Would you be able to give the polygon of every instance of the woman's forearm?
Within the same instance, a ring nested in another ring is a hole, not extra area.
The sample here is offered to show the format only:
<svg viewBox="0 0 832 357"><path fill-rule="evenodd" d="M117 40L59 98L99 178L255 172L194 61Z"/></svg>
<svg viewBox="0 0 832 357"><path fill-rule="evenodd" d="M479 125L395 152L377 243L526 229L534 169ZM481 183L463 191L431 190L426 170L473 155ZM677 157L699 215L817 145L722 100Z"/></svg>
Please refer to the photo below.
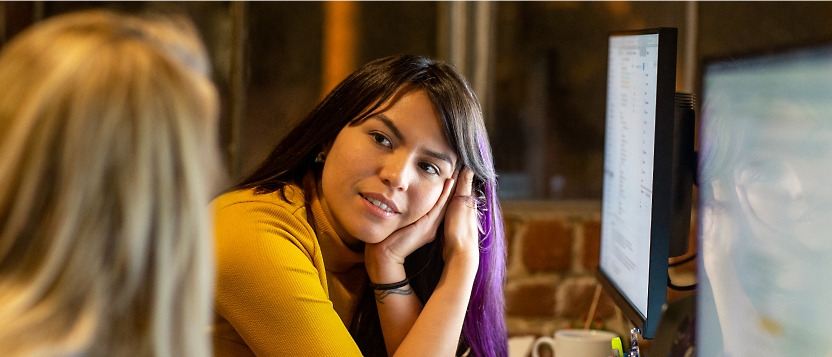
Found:
<svg viewBox="0 0 832 357"><path fill-rule="evenodd" d="M478 256L473 254L463 254L449 257L436 288L395 353L395 357L414 356L453 356L456 351L478 265Z"/></svg>
<svg viewBox="0 0 832 357"><path fill-rule="evenodd" d="M412 224L398 231L378 245L369 245L365 248L366 266L371 281L384 284L400 281L405 278L404 258L426 242L432 240L441 218L444 225L443 258L445 265L437 285L423 309L410 288L399 291L376 291L377 304L388 355L403 356L453 356L457 347L479 263L478 221L476 206L464 198L470 198L474 173L466 168L461 171L461 185L453 185L453 178L446 181L442 197L430 212ZM456 191L455 199L447 201L451 188Z"/></svg>
<svg viewBox="0 0 832 357"><path fill-rule="evenodd" d="M374 291L387 353L391 356L453 356L457 348L460 335L478 265L478 256L474 254L462 254L449 257L436 288L424 308L409 285L394 290ZM404 280L405 276L404 268L391 267L382 268L369 263L368 270L372 281L387 283Z"/></svg>
<svg viewBox="0 0 832 357"><path fill-rule="evenodd" d="M374 293L386 349L389 356L393 356L399 346L411 329L422 309L422 304L409 285L389 290L375 290ZM382 284L398 282L406 279L406 273L402 264L393 263L386 267L380 267L368 262L368 274L372 282Z"/></svg>

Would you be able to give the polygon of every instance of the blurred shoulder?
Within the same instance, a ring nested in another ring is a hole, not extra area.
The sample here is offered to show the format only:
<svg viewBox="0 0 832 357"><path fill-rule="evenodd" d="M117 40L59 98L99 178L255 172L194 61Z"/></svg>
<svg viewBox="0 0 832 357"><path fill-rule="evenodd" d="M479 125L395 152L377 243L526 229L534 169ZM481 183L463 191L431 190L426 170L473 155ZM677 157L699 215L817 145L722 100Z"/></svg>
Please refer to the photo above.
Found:
<svg viewBox="0 0 832 357"><path fill-rule="evenodd" d="M280 191L263 194L257 194L251 189L239 190L226 193L215 199L212 203L212 208L214 215L215 236L219 245L227 241L237 245L244 241L254 244L257 240L264 244L275 244L279 241L286 240L308 252L311 257L317 250L317 241L315 232L308 220L304 191L296 185L286 185L283 191L283 195Z"/></svg>
<svg viewBox="0 0 832 357"><path fill-rule="evenodd" d="M261 207L267 209L275 209L287 211L293 215L299 211L305 211L305 198L303 190L296 185L288 185L284 187L283 192L279 191L262 194L255 193L254 189L246 189L229 192L217 197L212 203L214 211L218 213L229 209L245 207L250 208Z"/></svg>

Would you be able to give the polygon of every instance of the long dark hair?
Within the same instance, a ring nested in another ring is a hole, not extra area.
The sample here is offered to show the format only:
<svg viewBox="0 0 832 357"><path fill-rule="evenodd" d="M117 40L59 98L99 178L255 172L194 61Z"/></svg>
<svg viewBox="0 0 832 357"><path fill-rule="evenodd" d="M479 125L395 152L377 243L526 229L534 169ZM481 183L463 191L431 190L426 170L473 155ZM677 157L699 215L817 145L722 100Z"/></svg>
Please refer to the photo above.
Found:
<svg viewBox="0 0 832 357"><path fill-rule="evenodd" d="M504 317L505 237L496 190L496 178L490 146L479 103L474 93L453 65L414 55L398 55L379 59L366 64L343 81L316 106L275 148L269 156L256 170L237 185L235 189L253 189L258 193L280 192L288 184L300 184L304 175L314 168L314 159L324 146L332 143L343 128L360 122L387 102L400 89L406 87L424 91L432 103L443 124L446 138L464 165L475 172L474 187L483 202L479 205L480 243L480 261L461 335L460 351L470 348L473 356L507 356L507 336ZM424 304L435 289L444 266L442 258L443 236L441 227L437 239L414 252L404 263L414 291ZM365 356L387 356L372 291L366 290L350 328L350 332Z"/></svg>

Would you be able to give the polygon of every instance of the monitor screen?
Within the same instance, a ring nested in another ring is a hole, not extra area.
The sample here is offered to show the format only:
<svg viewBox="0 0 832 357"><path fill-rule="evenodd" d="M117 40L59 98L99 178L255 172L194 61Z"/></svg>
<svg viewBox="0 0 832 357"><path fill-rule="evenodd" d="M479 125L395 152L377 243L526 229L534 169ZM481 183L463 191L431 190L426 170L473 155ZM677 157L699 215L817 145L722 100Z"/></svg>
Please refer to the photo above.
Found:
<svg viewBox="0 0 832 357"><path fill-rule="evenodd" d="M828 356L832 355L832 287L829 277L832 265L832 187L829 183L832 176L832 44L801 47L706 61L703 70L703 97L700 133L699 192L699 285L697 299L697 347L699 356Z"/></svg>
<svg viewBox="0 0 832 357"><path fill-rule="evenodd" d="M678 145L680 132L676 131L674 113L676 54L676 29L663 28L613 34L609 37L606 117L600 260L598 278L628 318L641 328L643 337L651 338L655 332L666 297L668 258L672 222L676 213L673 209L674 145ZM689 223L689 203L685 219Z"/></svg>

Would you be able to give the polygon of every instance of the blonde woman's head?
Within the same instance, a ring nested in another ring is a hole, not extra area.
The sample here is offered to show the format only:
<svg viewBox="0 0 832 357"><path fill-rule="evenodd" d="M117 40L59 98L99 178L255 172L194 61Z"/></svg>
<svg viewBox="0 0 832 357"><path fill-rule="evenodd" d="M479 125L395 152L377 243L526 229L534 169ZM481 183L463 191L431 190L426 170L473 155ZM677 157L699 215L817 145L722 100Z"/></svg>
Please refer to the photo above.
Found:
<svg viewBox="0 0 832 357"><path fill-rule="evenodd" d="M216 143L217 95L208 77L208 58L191 22L177 17L132 17L99 10L59 16L41 22L9 42L0 53L0 303L0 345L4 356L210 356L209 326L212 308L213 266L208 204L219 183L220 166Z"/></svg>

